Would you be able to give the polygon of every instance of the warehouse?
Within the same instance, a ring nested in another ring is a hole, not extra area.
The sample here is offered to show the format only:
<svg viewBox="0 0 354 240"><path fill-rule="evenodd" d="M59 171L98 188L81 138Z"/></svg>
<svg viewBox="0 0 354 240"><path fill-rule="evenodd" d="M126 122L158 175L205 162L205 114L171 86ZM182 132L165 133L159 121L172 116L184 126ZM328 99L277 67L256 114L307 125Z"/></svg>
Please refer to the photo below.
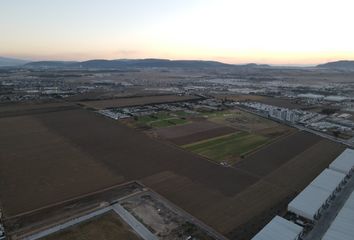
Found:
<svg viewBox="0 0 354 240"><path fill-rule="evenodd" d="M256 236L251 239L254 240L268 240L272 239L283 240L295 240L299 239L303 229L302 227L279 216L277 216L272 219L272 221L267 224Z"/></svg>
<svg viewBox="0 0 354 240"><path fill-rule="evenodd" d="M313 221L318 218L322 209L341 187L345 180L346 175L329 169L326 169L317 177L294 199L289 203L288 207L288 211L307 219Z"/></svg>
<svg viewBox="0 0 354 240"><path fill-rule="evenodd" d="M347 149L340 155L330 164L329 168L336 171L343 173L350 176L354 168L354 150L350 149Z"/></svg>
<svg viewBox="0 0 354 240"><path fill-rule="evenodd" d="M352 193L339 213L327 231L322 239L323 240L350 240L354 239L354 193Z"/></svg>

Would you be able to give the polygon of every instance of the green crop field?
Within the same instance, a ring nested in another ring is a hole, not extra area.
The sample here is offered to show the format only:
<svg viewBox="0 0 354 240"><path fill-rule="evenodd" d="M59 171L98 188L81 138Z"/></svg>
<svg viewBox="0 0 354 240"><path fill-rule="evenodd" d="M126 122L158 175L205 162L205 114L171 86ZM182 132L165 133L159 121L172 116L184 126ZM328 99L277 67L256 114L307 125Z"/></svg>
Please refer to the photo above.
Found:
<svg viewBox="0 0 354 240"><path fill-rule="evenodd" d="M250 134L246 132L239 132L234 134L233 134L215 138L202 141L195 143L190 144L183 146L185 149L193 152L208 158L214 161L219 162L225 161L232 162L232 159L244 155L258 147L268 142L270 140L265 137L260 135Z"/></svg>

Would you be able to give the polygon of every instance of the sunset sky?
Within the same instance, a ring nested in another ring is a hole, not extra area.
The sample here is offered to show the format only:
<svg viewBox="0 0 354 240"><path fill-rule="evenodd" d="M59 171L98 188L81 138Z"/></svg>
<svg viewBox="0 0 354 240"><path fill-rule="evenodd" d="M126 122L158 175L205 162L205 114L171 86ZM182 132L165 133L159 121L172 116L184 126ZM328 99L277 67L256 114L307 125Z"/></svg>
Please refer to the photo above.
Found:
<svg viewBox="0 0 354 240"><path fill-rule="evenodd" d="M342 59L354 59L354 0L348 0L147 0L0 0L0 56L22 58L36 60L84 60L96 58L114 59L125 58L155 58L216 60L231 63L246 63L250 62L274 64L313 64Z"/></svg>

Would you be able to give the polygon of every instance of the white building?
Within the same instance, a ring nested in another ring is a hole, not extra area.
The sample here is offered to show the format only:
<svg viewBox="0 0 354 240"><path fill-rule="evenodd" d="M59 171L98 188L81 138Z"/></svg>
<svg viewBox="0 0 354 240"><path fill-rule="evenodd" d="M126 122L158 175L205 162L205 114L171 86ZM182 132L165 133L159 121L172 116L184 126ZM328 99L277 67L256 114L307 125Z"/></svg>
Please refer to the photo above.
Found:
<svg viewBox="0 0 354 240"><path fill-rule="evenodd" d="M295 240L299 239L300 236L303 230L304 229L300 226L281 217L277 216L276 216L255 236L251 239L254 240Z"/></svg>
<svg viewBox="0 0 354 240"><path fill-rule="evenodd" d="M322 240L353 240L354 238L354 194L353 192L340 211L323 237Z"/></svg>
<svg viewBox="0 0 354 240"><path fill-rule="evenodd" d="M336 171L343 173L347 175L350 175L354 168L354 150L350 149L346 149L343 153L336 158L330 165L329 168Z"/></svg>
<svg viewBox="0 0 354 240"><path fill-rule="evenodd" d="M330 169L326 169L317 177L296 197L289 203L288 207L288 211L307 219L313 221L319 217L323 207L327 204L329 200L337 191L341 187L345 180L346 175L342 173L337 172Z"/></svg>

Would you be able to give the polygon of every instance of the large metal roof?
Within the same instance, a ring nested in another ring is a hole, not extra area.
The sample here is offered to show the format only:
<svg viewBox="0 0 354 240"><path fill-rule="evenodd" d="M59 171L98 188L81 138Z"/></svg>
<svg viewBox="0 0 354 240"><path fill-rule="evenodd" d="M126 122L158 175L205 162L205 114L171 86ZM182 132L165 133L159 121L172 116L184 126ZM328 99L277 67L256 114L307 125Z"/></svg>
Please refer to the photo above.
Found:
<svg viewBox="0 0 354 240"><path fill-rule="evenodd" d="M298 196L289 203L288 208L289 211L310 220L314 220L315 216L322 207L336 190L338 186L342 183L346 175L329 169L325 169L322 173L311 182Z"/></svg>
<svg viewBox="0 0 354 240"><path fill-rule="evenodd" d="M316 186L323 189L323 190L327 190L331 192L333 192L344 180L346 176L345 174L329 169L325 169L322 173L311 182L310 185Z"/></svg>
<svg viewBox="0 0 354 240"><path fill-rule="evenodd" d="M323 240L353 240L354 238L354 193L352 193L339 213L327 231L322 239Z"/></svg>
<svg viewBox="0 0 354 240"><path fill-rule="evenodd" d="M294 240L298 238L303 229L302 227L281 217L277 216L276 216L254 237L251 239L254 240Z"/></svg>
<svg viewBox="0 0 354 240"><path fill-rule="evenodd" d="M329 168L334 170L340 172L347 174L354 168L354 150L350 149L346 149L343 153L336 158L330 165Z"/></svg>

